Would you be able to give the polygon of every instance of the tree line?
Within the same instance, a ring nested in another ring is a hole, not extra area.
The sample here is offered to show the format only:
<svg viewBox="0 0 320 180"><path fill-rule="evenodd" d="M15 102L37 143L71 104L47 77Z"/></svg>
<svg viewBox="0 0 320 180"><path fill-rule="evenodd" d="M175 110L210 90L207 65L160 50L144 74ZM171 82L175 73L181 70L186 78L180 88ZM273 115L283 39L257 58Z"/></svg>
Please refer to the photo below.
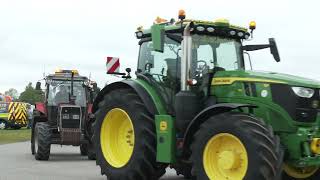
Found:
<svg viewBox="0 0 320 180"><path fill-rule="evenodd" d="M12 88L11 88L7 91L5 91L4 95L11 96L13 99L13 101L26 102L31 104L35 104L37 102L42 102L44 98L44 92L41 90L36 90L33 86L31 82L29 82L27 86L26 86L24 91L19 95L18 91L16 89Z"/></svg>

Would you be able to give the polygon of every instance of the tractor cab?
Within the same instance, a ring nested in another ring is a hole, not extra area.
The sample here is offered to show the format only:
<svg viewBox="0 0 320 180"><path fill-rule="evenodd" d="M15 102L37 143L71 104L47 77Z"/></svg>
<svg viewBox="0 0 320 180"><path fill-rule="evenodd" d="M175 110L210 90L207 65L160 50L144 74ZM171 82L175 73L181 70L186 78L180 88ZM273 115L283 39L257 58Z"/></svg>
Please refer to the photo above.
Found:
<svg viewBox="0 0 320 180"><path fill-rule="evenodd" d="M279 59L277 48L274 40L272 39L273 44L261 45L250 45L244 46L243 42L249 39L251 35L248 31L248 29L230 24L228 20L224 19L219 19L214 21L188 20L182 14L179 21L167 21L161 18L157 18L151 28L146 30L139 26L136 36L140 41L140 50L138 64L137 77L148 81L157 89L166 105L169 112L174 116L178 117L182 114L187 115L181 117L183 121L176 120L177 124L184 122L179 129L183 132L191 119L203 109L218 102L212 94L212 83L215 76L222 72L230 72L245 71L244 52L266 48L271 48L275 59ZM187 109L181 108L180 104L191 102L197 105L187 110L191 114L183 113ZM251 33L255 28L255 22L250 22ZM190 120L185 121L186 118Z"/></svg>
<svg viewBox="0 0 320 180"><path fill-rule="evenodd" d="M87 111L87 107L90 101L90 96L86 84L88 80L86 77L79 76L78 71L70 71L62 70L60 71L56 71L54 75L49 75L46 80L46 101L48 109L48 114L51 121L52 125L57 125L58 129L61 130L65 128L81 128L81 119L86 115Z"/></svg>

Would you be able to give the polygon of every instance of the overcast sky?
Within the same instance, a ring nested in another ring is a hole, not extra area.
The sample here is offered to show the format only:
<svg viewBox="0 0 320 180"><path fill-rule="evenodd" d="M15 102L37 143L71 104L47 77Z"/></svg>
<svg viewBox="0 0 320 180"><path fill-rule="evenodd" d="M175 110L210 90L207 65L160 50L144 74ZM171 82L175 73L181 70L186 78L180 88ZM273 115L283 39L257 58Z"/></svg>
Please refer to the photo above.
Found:
<svg viewBox="0 0 320 180"><path fill-rule="evenodd" d="M257 28L254 34L254 39L249 43L267 43L270 36L276 38L282 62L276 63L270 54L269 50L251 53L253 69L281 72L308 77L320 80L320 25L319 21L320 13L320 3L315 0L302 1L298 0L266 0L262 1L254 0L245 0L223 1L211 0L205 1L183 0L179 1L169 0L154 1L148 0L136 1L105 0L0 0L0 93L12 87L21 92L29 81L34 83L42 78L44 73L51 73L57 68L65 69L69 68L78 69L81 75L89 75L98 82L99 87L108 82L116 80L105 74L105 56L111 56L120 57L122 69L129 67L135 69L136 65L138 46L134 33L140 24L146 28L151 25L156 17L160 16L167 19L177 18L178 9L185 9L187 18L209 20L214 20L218 18L228 18L231 23L247 27L249 22L254 19L257 23Z"/></svg>

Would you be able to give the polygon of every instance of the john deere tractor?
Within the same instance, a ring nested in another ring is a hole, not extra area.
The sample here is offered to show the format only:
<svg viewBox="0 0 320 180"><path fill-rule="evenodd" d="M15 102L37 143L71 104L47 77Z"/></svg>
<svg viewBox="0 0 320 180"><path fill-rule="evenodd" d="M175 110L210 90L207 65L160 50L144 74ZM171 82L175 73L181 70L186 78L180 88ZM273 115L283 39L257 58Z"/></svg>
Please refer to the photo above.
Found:
<svg viewBox="0 0 320 180"><path fill-rule="evenodd" d="M88 78L83 76L80 76L77 70L57 70L54 74L50 74L45 79L45 98L44 102L36 103L36 108L34 111L32 126L31 145L31 150L37 160L49 160L51 144L67 145L80 146L81 155L88 155L88 159L94 159L95 155L93 149L93 145L91 140L92 134L92 124L94 120L93 115L91 112L94 93L93 89ZM38 81L36 88L41 93L41 83Z"/></svg>
<svg viewBox="0 0 320 180"><path fill-rule="evenodd" d="M249 29L229 24L228 20L205 21L185 19L185 11L179 11L179 21L165 21L159 17L149 29L138 28L136 36L139 40L140 48L135 80L126 75L125 80L107 85L100 92L93 105L96 119L94 133L94 139L96 146L97 163L101 168L101 172L111 180L150 180L157 179L163 175L167 167L173 168L186 178L221 180L242 180L303 179L320 179L320 129L319 101L320 82L285 74L247 70L244 55L251 51L269 48L276 61L280 59L275 40L271 37L268 44L250 45L243 44L250 40L256 23L251 21Z"/></svg>

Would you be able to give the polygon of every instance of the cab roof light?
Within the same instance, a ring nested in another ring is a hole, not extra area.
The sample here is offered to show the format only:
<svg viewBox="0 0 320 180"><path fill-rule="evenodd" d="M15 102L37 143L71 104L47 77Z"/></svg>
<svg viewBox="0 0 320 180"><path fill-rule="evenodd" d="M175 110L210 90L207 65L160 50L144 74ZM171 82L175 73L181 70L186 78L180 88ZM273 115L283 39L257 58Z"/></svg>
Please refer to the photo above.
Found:
<svg viewBox="0 0 320 180"><path fill-rule="evenodd" d="M236 35L236 31L232 30L229 32L231 36L232 36Z"/></svg>
<svg viewBox="0 0 320 180"><path fill-rule="evenodd" d="M168 21L167 20L162 18L158 16L155 20L154 23L154 24L158 24L167 23Z"/></svg>
<svg viewBox="0 0 320 180"><path fill-rule="evenodd" d="M243 37L244 35L244 33L243 32L239 32L236 34L240 37Z"/></svg>
<svg viewBox="0 0 320 180"><path fill-rule="evenodd" d="M255 21L251 21L249 24L249 29L251 30L250 34L251 32L251 38L253 38L253 32L256 28L256 22Z"/></svg>
<svg viewBox="0 0 320 180"><path fill-rule="evenodd" d="M186 18L186 14L184 10L182 9L180 9L178 13L178 17L181 21L185 19Z"/></svg>
<svg viewBox="0 0 320 180"><path fill-rule="evenodd" d="M73 73L75 75L79 75L79 74L78 70L65 70L57 69L55 72L55 74L60 74Z"/></svg>
<svg viewBox="0 0 320 180"><path fill-rule="evenodd" d="M137 33L136 31L136 37L138 38L142 38L143 34L143 32L142 31L138 31Z"/></svg>
<svg viewBox="0 0 320 180"><path fill-rule="evenodd" d="M201 32L205 30L206 29L202 26L198 26L196 27L197 31L200 31Z"/></svg>
<svg viewBox="0 0 320 180"><path fill-rule="evenodd" d="M207 27L207 31L210 32L214 32L215 29L212 27Z"/></svg>
<svg viewBox="0 0 320 180"><path fill-rule="evenodd" d="M256 29L256 22L255 21L251 21L249 24L249 29L252 31Z"/></svg>

